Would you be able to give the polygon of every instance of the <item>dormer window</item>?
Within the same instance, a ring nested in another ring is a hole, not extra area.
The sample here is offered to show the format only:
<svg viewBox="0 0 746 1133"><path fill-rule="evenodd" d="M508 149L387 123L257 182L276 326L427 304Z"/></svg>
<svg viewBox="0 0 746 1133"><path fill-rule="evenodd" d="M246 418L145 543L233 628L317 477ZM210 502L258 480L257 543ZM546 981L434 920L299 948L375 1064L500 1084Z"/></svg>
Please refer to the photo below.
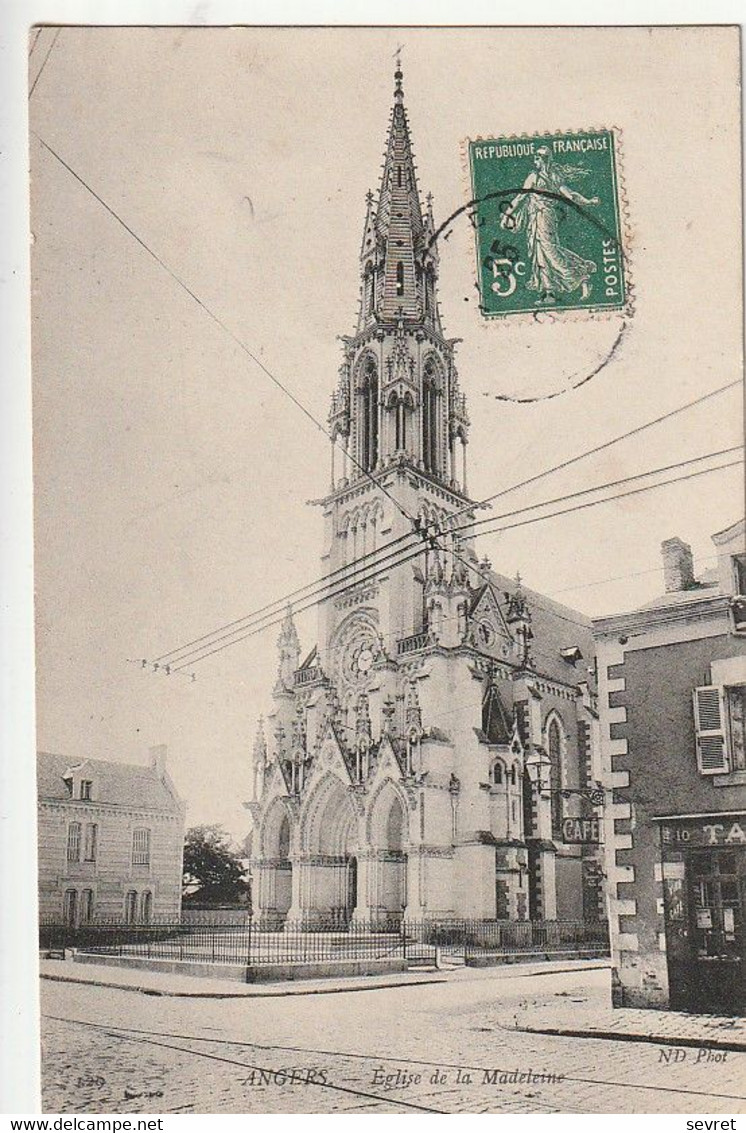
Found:
<svg viewBox="0 0 746 1133"><path fill-rule="evenodd" d="M92 781L84 779L80 781L79 799L86 801L90 801L91 799Z"/></svg>

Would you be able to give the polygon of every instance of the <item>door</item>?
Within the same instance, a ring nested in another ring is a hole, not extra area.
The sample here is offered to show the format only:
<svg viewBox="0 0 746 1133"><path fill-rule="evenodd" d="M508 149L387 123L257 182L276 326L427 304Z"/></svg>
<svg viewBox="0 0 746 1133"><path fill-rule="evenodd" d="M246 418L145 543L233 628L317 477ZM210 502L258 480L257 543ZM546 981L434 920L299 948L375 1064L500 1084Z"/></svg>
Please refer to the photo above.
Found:
<svg viewBox="0 0 746 1133"><path fill-rule="evenodd" d="M353 914L357 905L357 858L354 856L349 859L347 877L347 896L346 915L348 920Z"/></svg>
<svg viewBox="0 0 746 1133"><path fill-rule="evenodd" d="M63 914L64 924L68 927L76 928L77 922L77 891L73 889L68 889L64 895Z"/></svg>
<svg viewBox="0 0 746 1133"><path fill-rule="evenodd" d="M727 1014L739 1014L746 1009L746 969L744 939L744 906L746 902L746 850L719 848L689 854L687 865L689 952L689 1010Z"/></svg>

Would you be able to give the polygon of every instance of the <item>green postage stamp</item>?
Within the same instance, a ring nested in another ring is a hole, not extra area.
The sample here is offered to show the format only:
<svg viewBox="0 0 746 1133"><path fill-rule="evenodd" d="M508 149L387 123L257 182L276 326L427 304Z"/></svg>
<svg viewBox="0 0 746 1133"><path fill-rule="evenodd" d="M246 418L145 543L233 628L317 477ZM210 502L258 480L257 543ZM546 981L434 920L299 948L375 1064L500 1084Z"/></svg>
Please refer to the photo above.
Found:
<svg viewBox="0 0 746 1133"><path fill-rule="evenodd" d="M613 129L583 132L481 139L467 142L471 177L472 221L475 231L478 280L482 313L488 317L552 311L591 311L624 309L629 301L622 235L623 220L618 165L617 138Z"/></svg>

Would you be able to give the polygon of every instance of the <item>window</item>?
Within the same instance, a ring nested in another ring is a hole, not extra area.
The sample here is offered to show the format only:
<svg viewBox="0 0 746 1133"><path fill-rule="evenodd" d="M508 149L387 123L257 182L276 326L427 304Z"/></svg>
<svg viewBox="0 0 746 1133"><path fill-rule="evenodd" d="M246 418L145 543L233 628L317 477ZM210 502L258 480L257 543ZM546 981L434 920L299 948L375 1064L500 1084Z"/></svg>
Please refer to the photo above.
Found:
<svg viewBox="0 0 746 1133"><path fill-rule="evenodd" d="M144 923L150 923L152 915L152 893L149 891L145 891L141 894L140 905L140 920Z"/></svg>
<svg viewBox="0 0 746 1133"><path fill-rule="evenodd" d="M81 780L80 785L80 799L89 801L91 798L92 781L88 780Z"/></svg>
<svg viewBox="0 0 746 1133"><path fill-rule="evenodd" d="M91 923L93 919L93 911L94 897L92 889L84 889L81 894L80 921L85 924Z"/></svg>
<svg viewBox="0 0 746 1133"><path fill-rule="evenodd" d="M74 863L79 862L80 858L81 840L81 823L74 822L69 824L67 835L67 851L66 855L68 863Z"/></svg>
<svg viewBox="0 0 746 1133"><path fill-rule="evenodd" d="M561 749L562 741L560 726L556 719L552 719L547 730L547 749L550 762L550 799L553 834L560 834L562 824L562 800L560 792L562 785L562 753Z"/></svg>
<svg viewBox="0 0 746 1133"><path fill-rule="evenodd" d="M404 267L403 262L399 261L396 267L396 294L398 298L404 295Z"/></svg>
<svg viewBox="0 0 746 1133"><path fill-rule="evenodd" d="M746 595L746 555L737 555L732 557L734 585L736 594L741 595Z"/></svg>
<svg viewBox="0 0 746 1133"><path fill-rule="evenodd" d="M89 823L86 827L84 849L84 860L87 862L95 862L97 853L97 824L93 823Z"/></svg>
<svg viewBox="0 0 746 1133"><path fill-rule="evenodd" d="M73 927L77 924L77 893L74 889L70 889L65 892L63 902L63 918L65 925Z"/></svg>
<svg viewBox="0 0 746 1133"><path fill-rule="evenodd" d="M125 899L125 922L131 924L136 921L137 911L137 893L134 889L127 892Z"/></svg>
<svg viewBox="0 0 746 1133"><path fill-rule="evenodd" d="M440 470L438 457L439 445L439 425L441 396L437 365L431 357L425 364L423 378L422 407L422 448L425 470L438 474Z"/></svg>
<svg viewBox="0 0 746 1133"><path fill-rule="evenodd" d="M150 862L150 830L146 828L136 828L133 832L132 859L132 865L149 866Z"/></svg>
<svg viewBox="0 0 746 1133"><path fill-rule="evenodd" d="M365 360L359 396L361 447L360 455L362 466L366 472L371 471L375 468L378 460L378 372L374 359L369 357Z"/></svg>
<svg viewBox="0 0 746 1133"><path fill-rule="evenodd" d="M731 741L735 740L742 752L743 742L743 685L738 695L738 686L729 690L717 685L709 685L696 688L693 695L697 765L701 775L723 774L731 770ZM731 705L735 711L729 730L729 718Z"/></svg>
<svg viewBox="0 0 746 1133"><path fill-rule="evenodd" d="M733 770L746 770L746 686L742 685L728 688L726 692L730 731L730 743L731 763Z"/></svg>
<svg viewBox="0 0 746 1133"><path fill-rule="evenodd" d="M501 785L503 782L503 764L498 760L492 766L490 779L493 785Z"/></svg>

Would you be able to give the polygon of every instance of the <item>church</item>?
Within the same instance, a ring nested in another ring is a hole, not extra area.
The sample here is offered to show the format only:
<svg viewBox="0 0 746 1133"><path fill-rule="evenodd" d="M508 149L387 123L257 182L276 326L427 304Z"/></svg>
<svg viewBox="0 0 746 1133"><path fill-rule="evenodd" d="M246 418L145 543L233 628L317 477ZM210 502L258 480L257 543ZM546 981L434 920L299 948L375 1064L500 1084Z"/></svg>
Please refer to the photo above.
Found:
<svg viewBox="0 0 746 1133"><path fill-rule="evenodd" d="M439 263L431 196L423 209L414 164L401 68L398 63L379 195L369 194L360 254L360 300L356 332L343 338L344 358L331 399L332 472L328 495L317 503L324 513L317 643L303 651L290 608L281 628L273 712L260 723L253 755L251 867L255 924L270 929L464 918L487 920L594 920L605 916L600 847L572 836L598 814L599 745L594 683L594 646L589 619L493 571L474 547L477 508L467 491L468 413L456 366L456 341L443 335L437 293Z"/></svg>

